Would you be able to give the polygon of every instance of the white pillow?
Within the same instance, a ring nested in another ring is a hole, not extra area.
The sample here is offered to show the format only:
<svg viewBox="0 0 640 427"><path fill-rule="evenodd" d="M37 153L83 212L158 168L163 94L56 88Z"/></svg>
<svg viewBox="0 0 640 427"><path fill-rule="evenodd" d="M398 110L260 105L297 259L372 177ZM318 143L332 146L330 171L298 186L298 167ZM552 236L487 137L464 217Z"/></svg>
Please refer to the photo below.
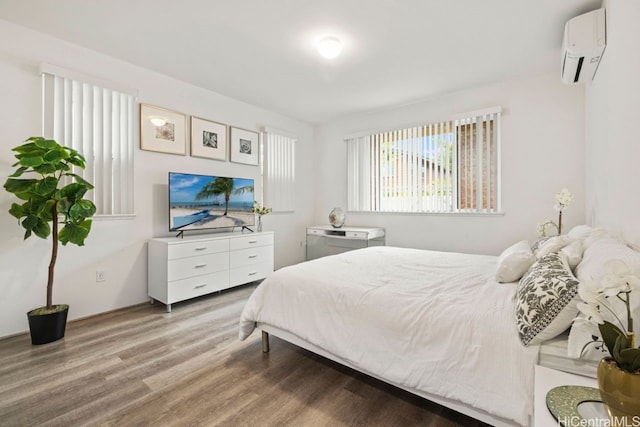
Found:
<svg viewBox="0 0 640 427"><path fill-rule="evenodd" d="M572 228L567 234L570 238L579 239L585 238L595 230L593 227L586 225L577 225Z"/></svg>
<svg viewBox="0 0 640 427"><path fill-rule="evenodd" d="M496 281L503 283L514 282L520 279L529 268L535 261L535 257L532 252L528 241L524 240L514 244L503 251L498 260L496 274Z"/></svg>
<svg viewBox="0 0 640 427"><path fill-rule="evenodd" d="M561 252L565 254L569 265L572 270L573 271L582 259L583 253L583 245L582 240L576 240L561 249Z"/></svg>
<svg viewBox="0 0 640 427"><path fill-rule="evenodd" d="M620 260L626 263L632 271L640 271L640 252L634 250L623 241L614 237L603 237L591 242L590 246L585 245L582 261L578 265L575 272L578 279L582 282L601 278L606 272L606 266L609 261L616 259Z"/></svg>
<svg viewBox="0 0 640 427"><path fill-rule="evenodd" d="M550 238L539 246L538 250L535 253L536 258L540 259L553 252L557 252L564 247L575 240L565 235L561 235L559 236L555 236Z"/></svg>

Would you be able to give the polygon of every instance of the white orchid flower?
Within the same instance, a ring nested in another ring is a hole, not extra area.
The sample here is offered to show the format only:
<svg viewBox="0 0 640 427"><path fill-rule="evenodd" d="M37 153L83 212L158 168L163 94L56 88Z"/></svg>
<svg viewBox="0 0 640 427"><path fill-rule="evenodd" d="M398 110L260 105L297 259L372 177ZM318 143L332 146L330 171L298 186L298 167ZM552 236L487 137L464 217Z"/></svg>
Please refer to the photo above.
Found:
<svg viewBox="0 0 640 427"><path fill-rule="evenodd" d="M599 324L603 324L604 320L601 315L597 308L587 303L582 302L577 304L578 310L585 315L587 320L593 323Z"/></svg>
<svg viewBox="0 0 640 427"><path fill-rule="evenodd" d="M594 281L586 281L579 284L578 293L580 297L584 302L595 305L601 303L600 294L601 289L598 283Z"/></svg>

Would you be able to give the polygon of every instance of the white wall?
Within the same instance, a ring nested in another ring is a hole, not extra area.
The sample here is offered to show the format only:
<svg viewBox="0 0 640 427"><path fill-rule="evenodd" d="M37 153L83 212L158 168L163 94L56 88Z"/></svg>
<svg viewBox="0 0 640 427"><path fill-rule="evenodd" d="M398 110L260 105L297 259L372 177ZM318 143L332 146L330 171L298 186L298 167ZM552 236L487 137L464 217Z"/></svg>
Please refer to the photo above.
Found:
<svg viewBox="0 0 640 427"><path fill-rule="evenodd" d="M551 74L529 77L446 95L410 105L345 119L322 126L317 132L316 156L319 163L316 180L316 201L315 222L325 224L331 209L336 206L346 207L346 149L342 137L355 133L386 130L446 119L453 115L494 106L502 106L504 110L502 121L502 194L504 216L460 216L437 214L428 215L366 214L347 213L346 225L373 225L386 227L388 245L474 253L497 254L510 244L521 239L536 240L536 225L548 219L558 219L553 207L555 194L563 187L569 188L576 197L574 204L565 213L564 223L568 227L584 222L584 89L579 86L566 86L561 83L558 71Z"/></svg>
<svg viewBox="0 0 640 427"><path fill-rule="evenodd" d="M629 240L640 243L640 228L639 224L640 201L637 186L640 181L640 140L637 129L640 116L640 28L640 3L636 0L613 0L602 3L606 10L607 46L594 80L586 88L586 207L587 219L591 224L622 232Z"/></svg>
<svg viewBox="0 0 640 427"><path fill-rule="evenodd" d="M37 71L40 62L46 62L137 88L140 102L159 106L243 128L259 130L263 125L285 130L298 136L296 209L295 214L273 214L264 218L265 230L275 230L276 268L301 261L304 257L305 227L312 215L312 193L307 190L313 186L314 165L311 156L313 133L311 126L176 80L168 77L0 20L0 127L2 134L0 153L0 174L5 180L15 160L10 149L28 137L41 134L41 82ZM70 318L82 317L146 301L146 240L152 236L168 235L167 202L167 171L176 171L255 178L259 188L259 167L144 151L136 148L134 193L136 218L126 220L96 220L85 247L61 247L57 265L54 292L54 303L70 303ZM34 238L23 242L21 229L7 212L14 196L0 190L0 279L2 295L0 299L0 337L27 331L26 312L45 303L46 268L49 260L50 242ZM96 269L105 270L107 279L104 283L95 283ZM139 142L136 129L136 147Z"/></svg>

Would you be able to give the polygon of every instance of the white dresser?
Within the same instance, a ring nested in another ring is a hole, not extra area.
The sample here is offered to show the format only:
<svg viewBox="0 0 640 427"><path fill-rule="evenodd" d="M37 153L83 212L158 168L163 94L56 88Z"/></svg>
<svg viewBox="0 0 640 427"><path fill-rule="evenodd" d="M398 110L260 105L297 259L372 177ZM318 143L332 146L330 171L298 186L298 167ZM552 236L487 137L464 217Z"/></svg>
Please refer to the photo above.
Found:
<svg viewBox="0 0 640 427"><path fill-rule="evenodd" d="M273 232L258 232L249 234L235 233L225 233L183 237L151 238L148 243L148 294L152 302L156 300L166 304L167 312L171 312L171 304L188 299L247 283L265 278L274 270Z"/></svg>

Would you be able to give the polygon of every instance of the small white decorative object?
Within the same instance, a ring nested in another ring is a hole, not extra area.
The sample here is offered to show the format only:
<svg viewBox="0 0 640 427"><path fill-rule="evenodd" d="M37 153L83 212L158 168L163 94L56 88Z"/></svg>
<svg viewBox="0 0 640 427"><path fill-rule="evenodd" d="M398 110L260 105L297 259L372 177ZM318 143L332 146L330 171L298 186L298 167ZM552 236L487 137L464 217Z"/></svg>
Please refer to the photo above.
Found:
<svg viewBox="0 0 640 427"><path fill-rule="evenodd" d="M329 221L331 225L335 228L339 228L343 226L345 222L346 216L344 212L341 208L337 207L330 212L329 217Z"/></svg>

